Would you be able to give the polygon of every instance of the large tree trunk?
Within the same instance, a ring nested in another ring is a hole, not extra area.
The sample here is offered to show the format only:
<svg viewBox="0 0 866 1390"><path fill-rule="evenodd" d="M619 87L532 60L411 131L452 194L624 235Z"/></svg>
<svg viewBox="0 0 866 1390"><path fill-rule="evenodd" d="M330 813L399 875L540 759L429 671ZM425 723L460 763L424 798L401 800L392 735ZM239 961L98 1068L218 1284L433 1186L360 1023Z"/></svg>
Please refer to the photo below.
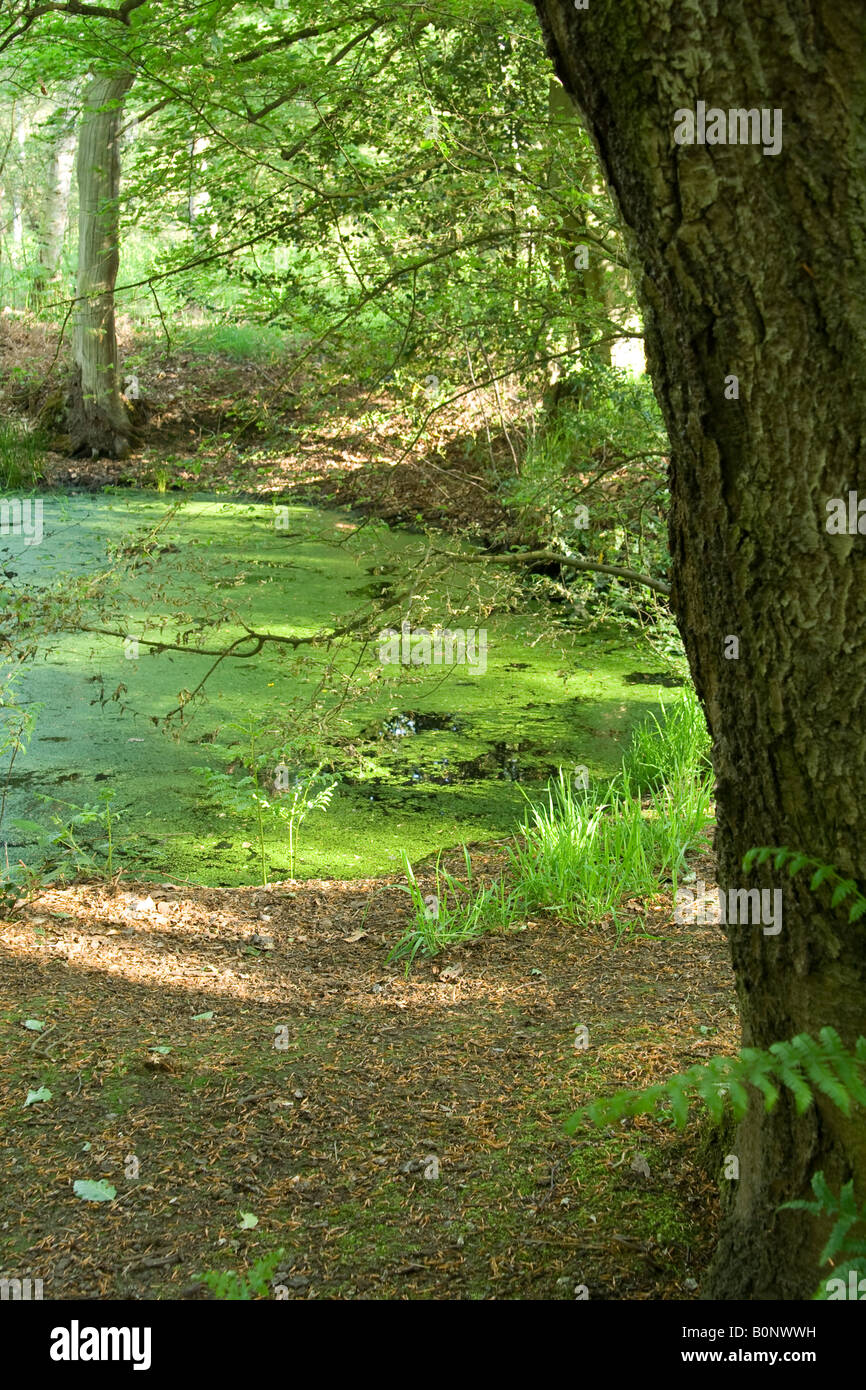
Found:
<svg viewBox="0 0 866 1390"><path fill-rule="evenodd" d="M120 168L119 143L124 96L133 82L132 74L93 77L85 88L79 138L77 165L79 201L79 250L75 331L76 371L69 414L69 432L73 452L88 452L123 457L129 452L130 418L119 391L114 291L119 261L119 208Z"/></svg>
<svg viewBox="0 0 866 1390"><path fill-rule="evenodd" d="M747 848L768 843L801 848L866 881L866 741L850 726L866 688L866 538L827 534L827 501L866 487L866 172L862 155L866 125L866 14L862 0L683 5L670 0L593 0L581 11L569 0L535 0L558 73L583 112L626 227L645 320L648 362L671 439L673 603L713 738L717 782L719 886L784 886L784 925L778 936L747 925L728 927L745 1042L760 1047L832 1024L848 1044L866 1031L866 927L769 870L746 876L739 865ZM703 1296L725 1299L805 1299L816 1289L821 1231L809 1216L776 1210L788 1198L808 1194L809 1175L821 1167L835 1190L852 1175L860 1202L866 1199L866 1132L821 1097L800 1119L783 1099L768 1117L757 1098L739 1131L740 1168ZM675 112L709 107L782 109L783 149L764 155L762 144L678 144ZM739 637L739 659L724 658L726 636Z"/></svg>

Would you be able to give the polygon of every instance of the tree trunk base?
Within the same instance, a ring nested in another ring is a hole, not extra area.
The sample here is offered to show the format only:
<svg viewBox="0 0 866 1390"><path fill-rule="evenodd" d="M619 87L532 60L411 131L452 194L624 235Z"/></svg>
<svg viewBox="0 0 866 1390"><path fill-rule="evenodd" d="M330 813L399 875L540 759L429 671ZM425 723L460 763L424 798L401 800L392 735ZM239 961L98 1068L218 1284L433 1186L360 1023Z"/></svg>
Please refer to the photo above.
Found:
<svg viewBox="0 0 866 1390"><path fill-rule="evenodd" d="M106 457L121 459L128 457L135 438L131 412L121 403L119 417L100 408L97 402L85 400L81 387L80 373L76 372L70 388L66 416L67 429L70 441L69 452L72 457Z"/></svg>
<svg viewBox="0 0 866 1390"><path fill-rule="evenodd" d="M832 1107L821 1098L804 1115L798 1116L790 1099L783 1096L768 1115L762 1098L757 1098L734 1134L729 1131L730 1152L740 1157L739 1177L734 1181L722 1180L723 1224L717 1247L703 1282L702 1298L714 1301L786 1301L811 1300L828 1268L820 1265L820 1253L829 1234L830 1220L804 1211L780 1210L794 1188L799 1196L810 1198L809 1181L812 1172L823 1171L832 1190L837 1192L852 1175L851 1155L846 1155L843 1136L831 1128L840 1124Z"/></svg>

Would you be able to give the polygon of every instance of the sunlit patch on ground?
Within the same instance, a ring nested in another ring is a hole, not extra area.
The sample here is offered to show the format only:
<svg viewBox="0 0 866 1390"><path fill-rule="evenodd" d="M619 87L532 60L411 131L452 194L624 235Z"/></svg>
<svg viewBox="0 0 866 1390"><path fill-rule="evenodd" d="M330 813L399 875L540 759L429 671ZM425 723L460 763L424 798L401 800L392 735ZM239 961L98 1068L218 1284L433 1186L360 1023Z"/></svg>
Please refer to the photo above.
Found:
<svg viewBox="0 0 866 1390"><path fill-rule="evenodd" d="M736 1044L733 992L724 936L718 927L678 928L667 913L632 904L637 934L615 946L612 924L584 933L545 921L419 962L408 977L385 957L405 924L408 899L389 881L365 880L231 891L162 884L87 885L46 892L0 926L0 1030L3 1144L7 1177L0 1203L6 1267L27 1268L45 1281L45 1298L202 1297L198 1276L206 1269L245 1269L270 1250L285 1249L278 1280L292 1298L569 1298L580 1283L597 1299L686 1299L696 1296L717 1225L716 1185L697 1162L697 1135L640 1118L613 1132L585 1128L568 1140L560 1124L574 1107L623 1085L650 1083ZM73 1195L76 1179L105 1179L118 1190L115 1201L94 1206ZM588 1028L589 1050L574 1050L575 1026ZM43 1087L52 1099L24 1107L28 1092ZM242 1229L242 1212L255 1214L255 1229Z"/></svg>

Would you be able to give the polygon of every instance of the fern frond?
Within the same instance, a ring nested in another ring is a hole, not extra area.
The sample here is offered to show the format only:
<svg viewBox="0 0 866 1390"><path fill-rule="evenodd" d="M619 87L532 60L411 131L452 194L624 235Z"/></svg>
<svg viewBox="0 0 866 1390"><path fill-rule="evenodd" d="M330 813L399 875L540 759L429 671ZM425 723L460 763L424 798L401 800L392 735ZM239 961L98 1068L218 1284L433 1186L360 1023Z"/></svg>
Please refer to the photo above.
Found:
<svg viewBox="0 0 866 1390"><path fill-rule="evenodd" d="M790 848L778 846L751 848L744 856L742 863L744 871L748 871L755 865L764 865L772 856L775 870L780 870L787 865L788 874L792 878L806 868L812 869L809 885L810 891L815 892L825 883L832 885L830 905L832 909L838 908L849 899L854 899L848 915L849 924L859 921L866 912L866 898L853 879L845 879L834 866Z"/></svg>
<svg viewBox="0 0 866 1390"><path fill-rule="evenodd" d="M601 1126L615 1123L624 1117L653 1113L666 1104L677 1127L685 1127L693 1103L700 1100L714 1118L719 1119L727 1102L738 1120L743 1117L748 1106L748 1087L761 1092L767 1112L778 1102L781 1086L791 1092L799 1115L813 1103L816 1091L821 1093L848 1116L853 1104L866 1105L866 1038L859 1038L853 1052L847 1051L833 1028L823 1028L817 1040L804 1032L787 1042L773 1044L767 1051L744 1047L736 1057L717 1057L670 1078L667 1082L640 1090L624 1091L579 1109L566 1120L566 1132L573 1133L586 1119Z"/></svg>

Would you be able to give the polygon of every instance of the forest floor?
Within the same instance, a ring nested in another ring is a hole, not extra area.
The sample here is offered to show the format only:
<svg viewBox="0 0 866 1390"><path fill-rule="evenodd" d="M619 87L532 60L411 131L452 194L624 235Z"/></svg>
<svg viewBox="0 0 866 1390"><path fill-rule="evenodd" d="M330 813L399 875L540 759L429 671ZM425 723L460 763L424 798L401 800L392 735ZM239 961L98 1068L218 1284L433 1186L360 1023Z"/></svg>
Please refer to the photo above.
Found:
<svg viewBox="0 0 866 1390"><path fill-rule="evenodd" d="M629 904L635 927L618 941L609 920L586 932L546 919L415 964L409 974L386 958L407 920L408 900L390 878L223 889L113 881L46 889L0 921L0 1120L6 1180L0 1189L0 1277L42 1277L47 1299L202 1298L205 1270L249 1270L264 1254L283 1249L271 1288L289 1298L573 1299L582 1285L591 1299L696 1299L717 1231L719 1153L709 1153L708 1130L693 1122L684 1133L645 1117L603 1130L586 1125L570 1140L561 1126L572 1109L624 1086L651 1084L738 1043L733 983L722 929L676 925L669 897ZM47 453L44 486L93 489L114 483L177 486L356 507L393 523L421 518L468 536L501 543L509 526L496 487L509 468L510 441L491 419L452 418L450 430L402 458L411 421L389 419L389 402L296 397L257 363L179 354L147 357L139 371L148 409L139 445L121 464ZM51 429L51 335L7 320L0 327L0 365L23 367L0 409L37 415ZM118 1189L115 1200L96 1204L74 1195L73 1182L104 1179ZM473 851L475 872L496 872L496 850ZM712 860L691 866L710 885ZM589 1046L575 1047L576 1028L586 1026ZM26 1100L44 1086L51 1099Z"/></svg>
<svg viewBox="0 0 866 1390"><path fill-rule="evenodd" d="M183 489L309 502L321 506L348 507L395 524L422 521L469 538L501 540L508 532L509 518L497 495L500 481L513 474L512 439L487 405L451 407L442 420L434 417L415 447L416 419L426 413L426 404L410 412L397 402L386 383L365 389L324 381L310 373L289 383L265 362L233 358L229 353L164 352L151 344L143 346L123 322L119 336L128 358L138 348L138 436L128 459L70 459L63 449L63 396L55 365L56 336L36 321L0 318L0 378L12 383L0 396L0 412L37 418L54 446L46 452L44 484L61 489L96 490L112 485L154 488L160 475L169 494Z"/></svg>
<svg viewBox="0 0 866 1390"><path fill-rule="evenodd" d="M545 920L415 964L410 974L385 960L406 919L408 899L392 884L377 878L231 890L95 883L45 891L1 926L0 1066L6 1179L0 1192L4 1273L43 1277L47 1299L208 1298L204 1270L248 1270L263 1254L284 1250L271 1287L286 1298L572 1299L581 1285L592 1299L643 1300L696 1298L718 1224L717 1156L702 1155L699 1123L684 1132L645 1117L567 1138L561 1123L575 1107L623 1086L653 1083L737 1043L731 976L722 929L676 925L669 900L631 904L636 929L617 942L610 922L586 932ZM78 1179L107 1180L118 1191L115 1201L94 1204L73 1194ZM579 1025L588 1029L588 1048L574 1047ZM51 1099L24 1103L43 1086Z"/></svg>

